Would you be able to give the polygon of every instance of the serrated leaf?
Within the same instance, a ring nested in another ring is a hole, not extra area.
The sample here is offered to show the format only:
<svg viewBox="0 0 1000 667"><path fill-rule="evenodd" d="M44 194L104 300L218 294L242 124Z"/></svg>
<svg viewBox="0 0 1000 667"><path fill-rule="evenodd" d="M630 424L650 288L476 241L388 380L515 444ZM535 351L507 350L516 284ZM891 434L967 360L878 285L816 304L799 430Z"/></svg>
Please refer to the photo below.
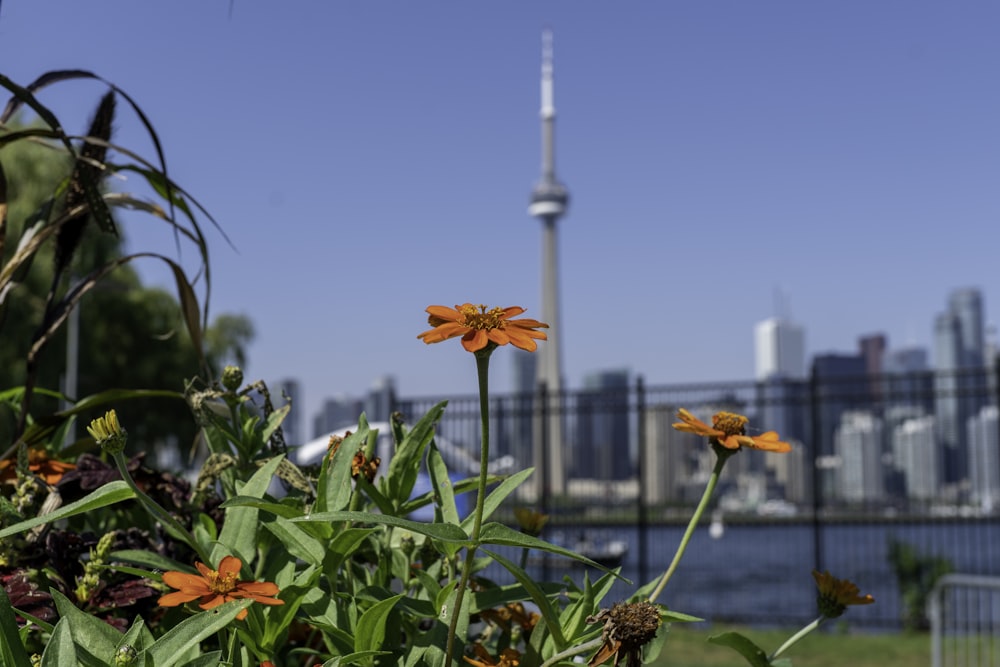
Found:
<svg viewBox="0 0 1000 667"><path fill-rule="evenodd" d="M717 635L710 636L707 641L714 644L731 648L743 656L752 667L770 667L766 653L752 641L739 633L733 632L728 632Z"/></svg>

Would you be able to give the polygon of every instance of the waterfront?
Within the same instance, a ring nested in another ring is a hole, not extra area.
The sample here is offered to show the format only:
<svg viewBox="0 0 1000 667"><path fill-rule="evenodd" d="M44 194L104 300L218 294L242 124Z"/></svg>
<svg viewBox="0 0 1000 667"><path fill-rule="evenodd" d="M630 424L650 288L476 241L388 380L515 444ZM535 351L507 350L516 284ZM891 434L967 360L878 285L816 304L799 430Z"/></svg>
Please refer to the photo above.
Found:
<svg viewBox="0 0 1000 667"><path fill-rule="evenodd" d="M815 566L858 583L864 593L872 593L877 604L852 609L846 618L853 626L892 629L899 627L901 615L900 597L896 577L887 555L892 539L908 545L922 556L947 558L956 572L1000 576L1000 518L888 522L843 522L820 524L787 522L725 525L720 538L710 537L708 524L700 526L693 536L684 559L659 600L670 608L714 621L733 621L746 624L798 624L815 618L815 587L810 572ZM617 581L606 603L627 598L636 587L663 572L672 557L684 531L684 526L649 526L646 537L648 573L640 573L639 530L635 525L588 525L587 532L597 539L627 539L629 548L622 565L622 576L634 582L635 587ZM550 567L547 573L538 567L528 569L533 575L553 580L568 575L581 582L584 569ZM555 526L546 531L545 539L559 539L580 530L571 526ZM590 570L592 580L600 573Z"/></svg>

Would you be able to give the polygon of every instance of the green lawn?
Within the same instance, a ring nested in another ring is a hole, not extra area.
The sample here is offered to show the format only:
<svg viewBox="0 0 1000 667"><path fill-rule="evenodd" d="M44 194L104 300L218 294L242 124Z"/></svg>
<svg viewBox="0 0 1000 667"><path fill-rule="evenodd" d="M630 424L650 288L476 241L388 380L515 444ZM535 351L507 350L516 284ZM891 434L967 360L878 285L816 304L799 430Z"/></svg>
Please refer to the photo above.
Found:
<svg viewBox="0 0 1000 667"><path fill-rule="evenodd" d="M782 656L792 659L794 667L924 667L930 666L930 637L926 634L908 634L888 633L882 634L838 633L836 628L815 631L797 643ZM740 667L749 664L738 654L729 648L708 643L706 637L728 631L738 631L769 653L781 645L796 630L758 630L717 626L705 629L675 623L670 626L668 639L660 655L654 664L658 667Z"/></svg>

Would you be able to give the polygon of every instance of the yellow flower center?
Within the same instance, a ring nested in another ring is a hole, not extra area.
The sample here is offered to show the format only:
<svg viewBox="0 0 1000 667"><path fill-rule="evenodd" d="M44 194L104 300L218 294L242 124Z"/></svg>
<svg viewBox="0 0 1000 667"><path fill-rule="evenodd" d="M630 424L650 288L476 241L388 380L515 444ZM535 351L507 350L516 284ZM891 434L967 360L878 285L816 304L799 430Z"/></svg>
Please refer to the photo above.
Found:
<svg viewBox="0 0 1000 667"><path fill-rule="evenodd" d="M473 329L484 330L503 329L505 325L502 317L504 313L504 309L497 307L488 310L485 305L480 304L478 307L470 305L465 306L460 309L463 316L463 324Z"/></svg>
<svg viewBox="0 0 1000 667"><path fill-rule="evenodd" d="M237 573L229 573L222 575L217 572L212 572L210 576L209 587L212 592L218 594L226 594L231 592L235 589L238 578Z"/></svg>
<svg viewBox="0 0 1000 667"><path fill-rule="evenodd" d="M748 418L742 415L726 412L719 412L713 416L713 427L729 436L736 435L745 435L745 427L748 422Z"/></svg>

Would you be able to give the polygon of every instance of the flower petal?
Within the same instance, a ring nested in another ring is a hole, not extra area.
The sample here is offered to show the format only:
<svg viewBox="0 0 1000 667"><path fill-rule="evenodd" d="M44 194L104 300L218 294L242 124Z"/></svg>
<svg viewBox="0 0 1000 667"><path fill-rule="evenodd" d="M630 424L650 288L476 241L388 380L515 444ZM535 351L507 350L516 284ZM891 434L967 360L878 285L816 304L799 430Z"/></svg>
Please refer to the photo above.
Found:
<svg viewBox="0 0 1000 667"><path fill-rule="evenodd" d="M463 316L458 310L446 306L432 305L427 308L426 312L430 314L429 322L433 317L445 322L457 322L461 320Z"/></svg>
<svg viewBox="0 0 1000 667"><path fill-rule="evenodd" d="M209 585L203 577L196 575L174 571L166 571L162 576L163 582L172 588L178 589L190 593L197 591L196 595L203 595L210 592Z"/></svg>
<svg viewBox="0 0 1000 667"><path fill-rule="evenodd" d="M751 447L766 451L781 453L789 452L792 449L790 444L784 441L780 441L777 432L773 431L769 431L757 436L753 437Z"/></svg>
<svg viewBox="0 0 1000 667"><path fill-rule="evenodd" d="M471 330L462 337L462 344L465 349L470 352L475 352L486 347L489 340L487 334L484 330Z"/></svg>
<svg viewBox="0 0 1000 667"><path fill-rule="evenodd" d="M202 595L183 593L185 592L171 592L160 597L157 603L159 606L170 607L178 606L197 599Z"/></svg>
<svg viewBox="0 0 1000 667"><path fill-rule="evenodd" d="M219 565L218 573L221 578L231 575L238 576L242 567L242 563L240 559L233 556L227 556L222 559Z"/></svg>

